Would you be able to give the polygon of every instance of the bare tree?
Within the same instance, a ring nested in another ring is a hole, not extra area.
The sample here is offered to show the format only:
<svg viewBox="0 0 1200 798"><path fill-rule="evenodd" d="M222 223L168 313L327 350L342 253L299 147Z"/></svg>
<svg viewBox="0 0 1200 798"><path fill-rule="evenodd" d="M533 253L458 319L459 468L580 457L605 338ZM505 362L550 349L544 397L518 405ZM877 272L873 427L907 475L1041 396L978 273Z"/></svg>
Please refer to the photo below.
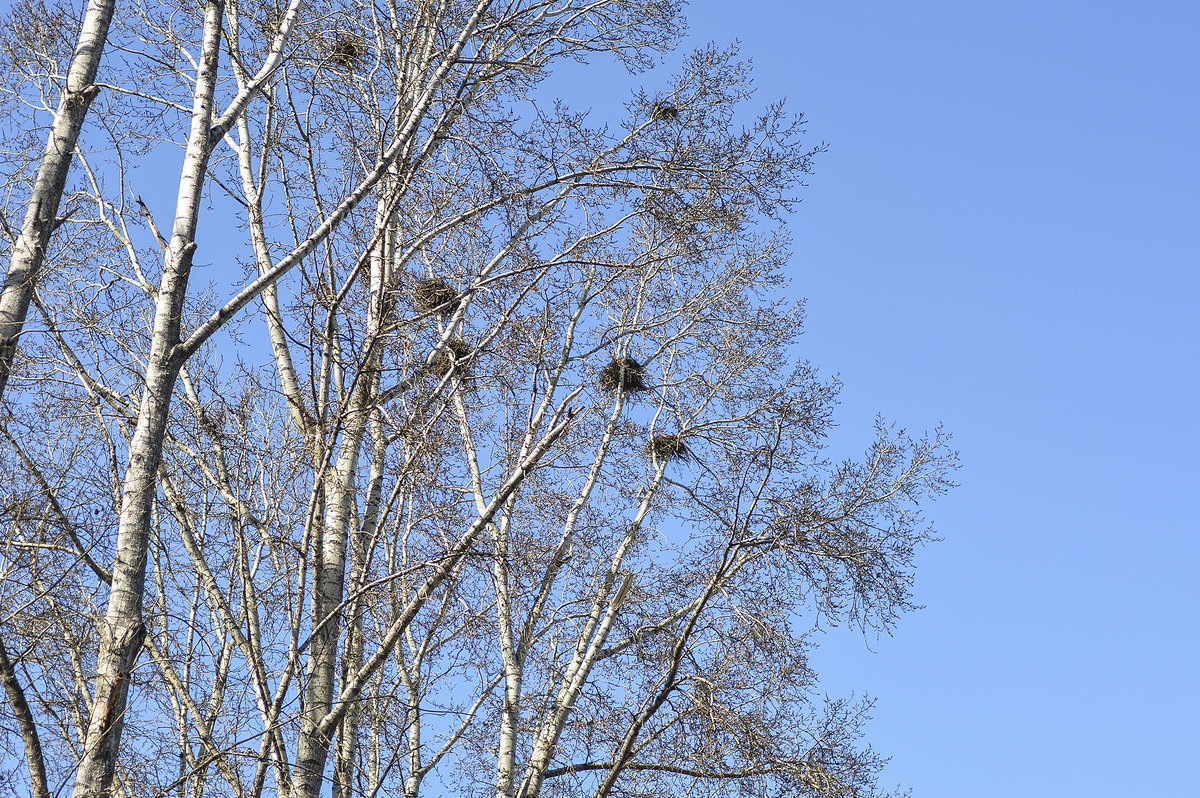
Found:
<svg viewBox="0 0 1200 798"><path fill-rule="evenodd" d="M63 220L58 215L75 148L89 108L98 90L95 82L115 4L114 0L89 0L73 56L61 86L59 102L28 202L20 233L13 245L9 266L0 296L0 399L7 385L16 348L51 235ZM61 11L48 19L34 17L39 9L31 6L22 7L15 18L25 39L23 48L9 49L14 56L32 60L60 54L40 48L57 32L51 27L65 16Z"/></svg>
<svg viewBox="0 0 1200 798"><path fill-rule="evenodd" d="M25 327L1 426L5 472L0 673L12 711L0 734L28 763L19 778L41 794L184 796L493 794L498 797L665 794L872 795L880 759L858 741L867 706L813 703L806 629L822 617L885 629L908 607L913 550L930 535L917 504L944 489L955 458L941 433L915 439L882 423L863 460L833 464L821 453L837 386L794 357L802 308L780 298L788 242L778 227L820 147L802 146L803 120L774 105L742 124L751 78L733 50L695 51L671 83L632 92L624 119L606 126L537 91L555 63L609 52L637 71L676 43L682 20L675 0L436 0L270 4L211 0L200 7L133 3L113 15L101 88L58 194L71 200L30 297L37 321ZM169 227L153 197L161 165L176 150L183 160ZM7 164L10 206L29 205L19 182L35 159ZM11 95L28 101L54 77L49 62ZM20 252L24 234L10 227L10 251Z"/></svg>

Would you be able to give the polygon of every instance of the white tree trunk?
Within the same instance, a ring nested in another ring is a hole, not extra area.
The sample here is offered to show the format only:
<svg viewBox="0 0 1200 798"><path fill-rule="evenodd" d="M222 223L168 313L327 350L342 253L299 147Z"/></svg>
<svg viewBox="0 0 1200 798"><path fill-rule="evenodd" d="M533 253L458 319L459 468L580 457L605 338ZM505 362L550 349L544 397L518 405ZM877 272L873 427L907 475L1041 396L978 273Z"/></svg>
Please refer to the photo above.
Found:
<svg viewBox="0 0 1200 798"><path fill-rule="evenodd" d="M0 641L0 683L3 683L5 693L12 707L14 716L20 729L28 765L33 798L50 798L41 743L34 717L1 638Z"/></svg>
<svg viewBox="0 0 1200 798"><path fill-rule="evenodd" d="M224 7L222 0L214 0L206 6L205 23L190 135L180 182L174 226L156 302L153 336L142 396L123 487L117 543L108 608L100 630L101 640L92 709L74 787L74 798L97 798L111 793L128 699L129 677L141 651L146 632L142 615L151 515L157 497L157 476L174 387L183 363L176 350L180 335L180 318L195 250L195 235L204 178L211 149L210 130Z"/></svg>
<svg viewBox="0 0 1200 798"><path fill-rule="evenodd" d="M50 237L57 225L58 211L78 138L90 105L99 90L94 83L105 45L116 0L90 0L78 42L36 179L19 237L14 245L12 258L0 298L0 399L2 399L11 371L16 349Z"/></svg>
<svg viewBox="0 0 1200 798"><path fill-rule="evenodd" d="M323 728L321 721L328 715L334 700L346 570L348 533L352 520L352 505L356 492L356 474L362 440L368 424L370 389L361 384L355 392L340 445L341 451L336 466L326 470L325 486L327 502L325 519L320 534L312 606L312 619L318 627L312 637L308 668L308 678L304 696L304 719L298 744L293 787L294 798L318 798L323 782L323 775L331 744L333 729Z"/></svg>

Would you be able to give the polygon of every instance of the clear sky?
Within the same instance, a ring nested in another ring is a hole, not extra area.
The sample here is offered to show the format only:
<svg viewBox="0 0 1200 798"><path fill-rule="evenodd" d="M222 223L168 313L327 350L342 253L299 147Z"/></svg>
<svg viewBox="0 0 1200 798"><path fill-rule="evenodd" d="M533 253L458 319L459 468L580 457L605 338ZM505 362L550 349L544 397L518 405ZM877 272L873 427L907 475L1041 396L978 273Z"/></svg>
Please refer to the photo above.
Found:
<svg viewBox="0 0 1200 798"><path fill-rule="evenodd" d="M795 237L794 292L809 299L804 354L845 380L837 445L864 446L876 411L915 430L943 421L953 431L964 462L959 489L929 509L946 540L921 553L916 597L927 609L903 619L894 637L876 640L834 630L817 659L830 692L867 691L878 699L870 740L893 758L883 783L903 783L919 797L1200 795L1193 772L1200 743L1198 536L1200 371L1200 2L1124 2L796 2L695 0L690 33L696 42L738 40L755 63L762 102L784 96L810 119L810 136L830 143L791 226Z"/></svg>

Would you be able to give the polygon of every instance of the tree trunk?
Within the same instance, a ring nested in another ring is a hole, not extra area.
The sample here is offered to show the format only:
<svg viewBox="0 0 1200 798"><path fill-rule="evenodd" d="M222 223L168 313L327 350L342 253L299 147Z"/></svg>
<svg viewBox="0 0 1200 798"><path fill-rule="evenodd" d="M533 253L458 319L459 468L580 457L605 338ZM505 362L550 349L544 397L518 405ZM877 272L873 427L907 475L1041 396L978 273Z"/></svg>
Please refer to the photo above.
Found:
<svg viewBox="0 0 1200 798"><path fill-rule="evenodd" d="M224 8L222 0L213 0L206 7L204 36L188 148L185 156L172 235L157 298L152 343L135 433L131 442L129 466L125 474L109 605L100 629L101 638L93 706L74 787L74 798L100 798L111 793L128 697L129 677L142 649L146 631L142 619L143 599L152 512L157 494L157 475L169 414L171 396L182 365L176 349L180 336L180 318L193 259L199 206L210 150L210 128Z"/></svg>
<svg viewBox="0 0 1200 798"><path fill-rule="evenodd" d="M34 718L3 643L0 638L0 680L3 684L15 717L20 728L28 764L33 798L50 798L44 760L40 740Z"/></svg>
<svg viewBox="0 0 1200 798"><path fill-rule="evenodd" d="M344 593L347 559L347 544L361 443L366 429L369 393L366 385L360 383L352 398L337 464L327 471L326 486L328 501L317 562L312 605L312 619L320 627L313 633L308 668L308 680L304 695L304 716L298 745L293 790L293 798L318 798L332 738L321 729L321 721L329 713L334 699L342 614L340 607Z"/></svg>
<svg viewBox="0 0 1200 798"><path fill-rule="evenodd" d="M78 138L90 105L98 90L94 83L104 48L116 0L90 0L75 52L35 182L20 235L14 245L12 258L0 298L0 400L9 379L18 342L51 235L56 228L59 207Z"/></svg>

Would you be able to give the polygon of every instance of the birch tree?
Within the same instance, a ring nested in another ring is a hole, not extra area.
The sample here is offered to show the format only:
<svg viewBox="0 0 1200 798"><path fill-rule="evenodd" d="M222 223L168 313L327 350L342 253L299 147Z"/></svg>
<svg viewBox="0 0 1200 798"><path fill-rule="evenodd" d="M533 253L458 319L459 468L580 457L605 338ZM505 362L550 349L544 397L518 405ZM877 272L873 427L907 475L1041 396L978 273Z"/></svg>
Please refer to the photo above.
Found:
<svg viewBox="0 0 1200 798"><path fill-rule="evenodd" d="M930 534L919 505L944 490L955 459L942 432L913 437L881 421L862 459L832 463L823 450L838 386L797 355L803 308L783 297L789 243L781 225L820 146L804 145L804 119L775 104L750 117L751 76L734 49L711 46L686 56L673 79L638 87L637 74L677 44L683 20L674 0L439 0L270 4L212 0L198 7L131 2L113 15L99 88L60 191L72 207L47 245L14 367L1 425L5 473L0 673L7 695L2 731L11 778L38 794L188 796L564 795L873 795L881 759L859 739L869 706L815 701L807 632L824 620L886 630L909 605L914 551ZM616 56L632 71L623 117L603 123L586 113L587 98L552 98L539 85L559 63ZM9 208L29 206L31 163L13 156L5 167ZM55 77L47 67L13 90L18 122ZM172 201L162 195L162 163L180 170ZM8 225L9 253L22 251L25 232Z"/></svg>
<svg viewBox="0 0 1200 798"><path fill-rule="evenodd" d="M89 0L80 28L78 40L60 89L58 103L36 175L19 235L12 244L11 257L0 297L0 399L4 395L18 341L51 236L62 220L58 215L76 144L90 105L99 90L95 82L115 4L114 0ZM17 39L9 49L15 60L35 61L64 55L54 47L44 48L62 33L51 28L67 16L61 9L49 19L34 17L39 9L29 4L13 16L18 24Z"/></svg>

